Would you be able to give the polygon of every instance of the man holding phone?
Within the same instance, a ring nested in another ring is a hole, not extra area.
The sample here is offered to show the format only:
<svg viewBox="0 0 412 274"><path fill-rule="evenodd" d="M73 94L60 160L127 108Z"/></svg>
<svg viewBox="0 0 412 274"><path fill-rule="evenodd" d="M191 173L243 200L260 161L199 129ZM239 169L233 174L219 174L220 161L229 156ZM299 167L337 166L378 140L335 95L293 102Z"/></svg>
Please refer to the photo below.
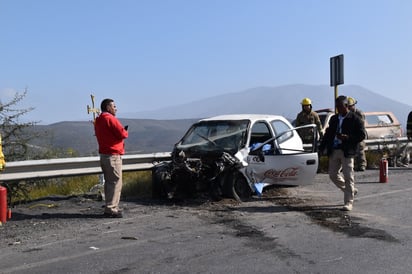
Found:
<svg viewBox="0 0 412 274"><path fill-rule="evenodd" d="M348 110L348 100L346 96L338 96L335 101L335 105L338 113L332 116L321 143L320 148L321 153L325 151L329 158L329 176L332 181L338 188L344 192L344 205L342 210L347 211L351 211L353 207L354 195L358 192L355 187L354 170L354 159L359 143L365 139L366 135L364 125L361 119L354 113Z"/></svg>
<svg viewBox="0 0 412 274"><path fill-rule="evenodd" d="M115 218L122 218L123 216L119 208L120 199L122 187L122 156L125 152L124 147L124 141L128 136L128 126L123 127L119 120L116 117L117 107L112 99L104 99L101 104L101 109L102 113L96 118L95 125L95 134L99 145L100 163L104 175L105 185L104 183L105 201L106 204L104 212L104 217Z"/></svg>

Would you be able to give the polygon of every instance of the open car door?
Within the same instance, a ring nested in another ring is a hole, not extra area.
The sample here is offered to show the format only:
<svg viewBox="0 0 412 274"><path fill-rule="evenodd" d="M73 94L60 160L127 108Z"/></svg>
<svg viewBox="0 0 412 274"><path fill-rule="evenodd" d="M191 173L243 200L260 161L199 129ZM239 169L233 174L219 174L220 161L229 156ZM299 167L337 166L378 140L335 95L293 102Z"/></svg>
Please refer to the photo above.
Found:
<svg viewBox="0 0 412 274"><path fill-rule="evenodd" d="M315 149L308 150L304 150L301 140L294 128L286 128L281 124L284 128L280 134L265 141L249 153L246 160L248 164L244 169L244 173L252 183L258 183L264 186L276 184L279 185L289 185L294 186L311 184L317 172L318 166L318 154ZM277 127L276 122L272 122L272 127ZM312 127L316 125L307 125L306 127ZM316 143L313 145L316 147Z"/></svg>

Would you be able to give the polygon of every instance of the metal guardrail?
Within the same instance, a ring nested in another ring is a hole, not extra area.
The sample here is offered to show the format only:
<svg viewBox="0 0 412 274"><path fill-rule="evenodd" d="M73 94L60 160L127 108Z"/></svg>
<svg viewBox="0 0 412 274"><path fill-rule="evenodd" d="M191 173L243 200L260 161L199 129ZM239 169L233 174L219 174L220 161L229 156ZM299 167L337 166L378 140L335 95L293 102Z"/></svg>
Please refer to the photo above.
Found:
<svg viewBox="0 0 412 274"><path fill-rule="evenodd" d="M408 153L411 157L412 160L412 142L406 137L400 137L396 138L390 137L385 138L373 139L365 139L365 150L370 151L378 151L388 153L389 151L391 156L395 156L402 155L406 156ZM305 150L310 150L313 146L310 144L304 144Z"/></svg>
<svg viewBox="0 0 412 274"><path fill-rule="evenodd" d="M408 148L412 147L412 142L409 141L407 137L393 138L388 137L390 138L370 139L366 139L365 142L366 146L368 150L378 150L386 148L396 148L400 146L406 145Z"/></svg>
<svg viewBox="0 0 412 274"><path fill-rule="evenodd" d="M4 171L0 175L0 181L13 181L29 179L49 178L67 176L74 176L94 174L98 174L102 172L100 165L100 159L98 155L93 157L83 157L35 160L8 162ZM126 155L123 155L123 171L129 171L150 170L154 165L157 162L170 160L171 154L170 152L159 152L160 153Z"/></svg>
<svg viewBox="0 0 412 274"><path fill-rule="evenodd" d="M30 160L24 161L8 162L4 171L0 175L0 181L13 181L31 179L52 178L66 176L77 176L82 175L97 174L101 173L100 160L98 155L93 157L84 157L66 158L39 160ZM129 171L150 170L156 162L167 161L171 159L171 152L158 152L160 153L143 154L123 155L123 171ZM369 140L365 140L366 145L368 150L377 150L386 148L395 149L405 145L409 148L412 147L412 143L405 137L399 138L385 138Z"/></svg>

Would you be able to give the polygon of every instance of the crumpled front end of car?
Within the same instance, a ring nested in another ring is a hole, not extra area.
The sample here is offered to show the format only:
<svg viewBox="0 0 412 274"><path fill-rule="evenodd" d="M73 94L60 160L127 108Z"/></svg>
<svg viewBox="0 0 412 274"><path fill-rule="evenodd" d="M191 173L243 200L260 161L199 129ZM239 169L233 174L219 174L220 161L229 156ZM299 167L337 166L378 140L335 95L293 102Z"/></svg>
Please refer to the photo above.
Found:
<svg viewBox="0 0 412 274"><path fill-rule="evenodd" d="M245 162L225 151L216 151L212 153L199 153L187 152L175 148L172 154L172 160L155 169L153 178L154 190L153 197L173 199L174 198L189 198L201 193L207 193L214 198L217 199L223 196L230 196L230 193L226 193L224 185L226 174L242 169Z"/></svg>
<svg viewBox="0 0 412 274"><path fill-rule="evenodd" d="M239 172L246 165L246 160L248 149L246 149L247 133L250 121L246 119L239 120L202 120L192 126L178 143L174 147L172 154L171 161L160 167L155 167L153 177L154 197L163 197L174 198L178 196L189 197L193 196L199 193L209 192L215 198L222 196L230 195L232 187L233 176ZM240 150L245 152L239 154Z"/></svg>

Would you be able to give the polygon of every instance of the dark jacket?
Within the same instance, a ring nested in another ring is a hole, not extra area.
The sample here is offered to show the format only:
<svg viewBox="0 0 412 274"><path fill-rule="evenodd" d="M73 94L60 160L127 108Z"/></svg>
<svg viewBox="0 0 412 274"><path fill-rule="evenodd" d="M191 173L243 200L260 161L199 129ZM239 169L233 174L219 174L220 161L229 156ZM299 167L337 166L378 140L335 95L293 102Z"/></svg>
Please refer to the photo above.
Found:
<svg viewBox="0 0 412 274"><path fill-rule="evenodd" d="M342 123L341 129L341 133L348 135L348 139L343 141L342 140L341 148L344 152L345 157L350 157L356 155L356 151L358 146L360 142L364 140L366 136L366 132L362 121L356 114L352 112L348 112ZM334 140L338 130L339 120L339 114L334 114L331 118L322 140L319 148L321 152L327 149L327 155L331 154L333 150Z"/></svg>
<svg viewBox="0 0 412 274"><path fill-rule="evenodd" d="M411 111L408 116L407 121L407 137L410 139L412 139L412 111Z"/></svg>

